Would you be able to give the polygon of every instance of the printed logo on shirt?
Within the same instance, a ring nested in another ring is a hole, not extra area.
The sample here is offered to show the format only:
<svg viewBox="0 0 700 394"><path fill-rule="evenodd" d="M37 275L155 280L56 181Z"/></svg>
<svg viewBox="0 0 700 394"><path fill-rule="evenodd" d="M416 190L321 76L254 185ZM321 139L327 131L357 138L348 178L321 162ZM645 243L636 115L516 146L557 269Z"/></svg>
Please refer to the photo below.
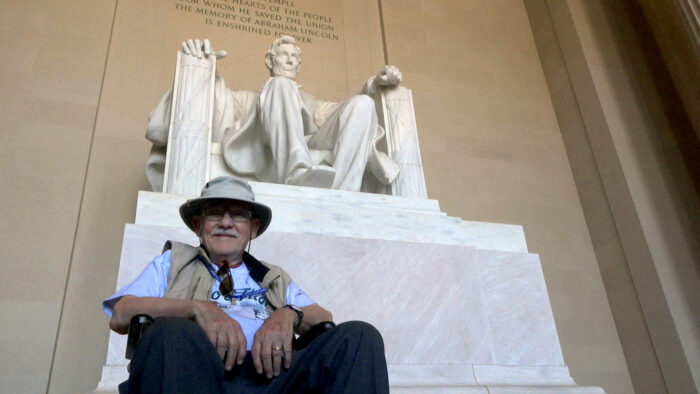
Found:
<svg viewBox="0 0 700 394"><path fill-rule="evenodd" d="M269 315L267 308L267 301L264 294L268 289L236 288L232 295L222 296L218 289L212 292L210 301L214 302L221 308L229 314L233 314L249 318L266 319Z"/></svg>

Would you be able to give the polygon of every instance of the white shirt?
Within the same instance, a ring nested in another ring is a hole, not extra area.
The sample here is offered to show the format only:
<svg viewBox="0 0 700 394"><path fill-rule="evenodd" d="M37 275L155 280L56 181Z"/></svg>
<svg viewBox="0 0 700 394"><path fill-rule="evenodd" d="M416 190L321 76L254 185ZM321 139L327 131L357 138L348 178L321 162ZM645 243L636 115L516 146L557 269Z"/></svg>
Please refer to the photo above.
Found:
<svg viewBox="0 0 700 394"><path fill-rule="evenodd" d="M264 291L250 276L247 266L243 264L230 270L234 285L234 292L232 296L222 297L219 291L219 279L215 274L218 268L212 264L210 272L216 280L212 286L210 301L222 308L228 315L239 323L246 338L248 351L252 348L253 336L268 316ZM167 281L171 263L171 251L169 250L156 257L148 264L137 278L103 301L102 307L104 312L111 317L113 312L113 307L120 298L126 295L141 297L163 297L168 285ZM315 302L292 281L287 287L286 296L286 303L300 307L305 307ZM232 297L236 299L235 306L231 301Z"/></svg>

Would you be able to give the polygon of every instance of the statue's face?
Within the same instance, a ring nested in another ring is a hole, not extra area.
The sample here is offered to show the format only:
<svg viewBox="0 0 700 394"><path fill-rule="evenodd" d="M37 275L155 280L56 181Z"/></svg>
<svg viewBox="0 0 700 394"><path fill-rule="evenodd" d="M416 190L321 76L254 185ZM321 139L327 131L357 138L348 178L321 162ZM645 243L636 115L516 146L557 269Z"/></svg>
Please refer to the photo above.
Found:
<svg viewBox="0 0 700 394"><path fill-rule="evenodd" d="M299 70L301 58L300 57L300 52L294 44L281 44L275 49L273 58L272 59L273 64L272 73L273 76L281 76L295 80Z"/></svg>

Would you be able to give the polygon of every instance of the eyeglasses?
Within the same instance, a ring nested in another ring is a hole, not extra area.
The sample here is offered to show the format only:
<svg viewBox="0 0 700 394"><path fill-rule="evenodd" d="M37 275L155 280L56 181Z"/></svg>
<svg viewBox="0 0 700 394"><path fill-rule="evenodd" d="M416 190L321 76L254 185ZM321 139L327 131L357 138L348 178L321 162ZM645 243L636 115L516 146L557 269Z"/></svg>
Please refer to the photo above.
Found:
<svg viewBox="0 0 700 394"><path fill-rule="evenodd" d="M219 269L217 272L217 276L222 279L219 285L219 292L224 296L228 296L233 293L234 285L230 272L228 265L224 264Z"/></svg>
<svg viewBox="0 0 700 394"><path fill-rule="evenodd" d="M252 213L245 209L237 207L230 207L226 209L219 207L207 207L209 208L204 208L203 213L205 220L210 221L218 221L222 219L228 211L230 217L232 221L240 223L248 221L252 218Z"/></svg>

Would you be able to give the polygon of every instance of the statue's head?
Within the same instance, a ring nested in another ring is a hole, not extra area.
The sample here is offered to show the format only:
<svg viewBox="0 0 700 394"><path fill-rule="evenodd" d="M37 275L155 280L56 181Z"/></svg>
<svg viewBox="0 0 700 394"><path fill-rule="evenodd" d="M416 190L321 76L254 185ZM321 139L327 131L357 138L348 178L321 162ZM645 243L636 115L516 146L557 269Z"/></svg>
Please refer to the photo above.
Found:
<svg viewBox="0 0 700 394"><path fill-rule="evenodd" d="M292 36L282 35L272 43L265 56L265 62L267 67L270 71L270 76L282 76L290 79L295 80L301 65L301 49L295 44L295 40Z"/></svg>

